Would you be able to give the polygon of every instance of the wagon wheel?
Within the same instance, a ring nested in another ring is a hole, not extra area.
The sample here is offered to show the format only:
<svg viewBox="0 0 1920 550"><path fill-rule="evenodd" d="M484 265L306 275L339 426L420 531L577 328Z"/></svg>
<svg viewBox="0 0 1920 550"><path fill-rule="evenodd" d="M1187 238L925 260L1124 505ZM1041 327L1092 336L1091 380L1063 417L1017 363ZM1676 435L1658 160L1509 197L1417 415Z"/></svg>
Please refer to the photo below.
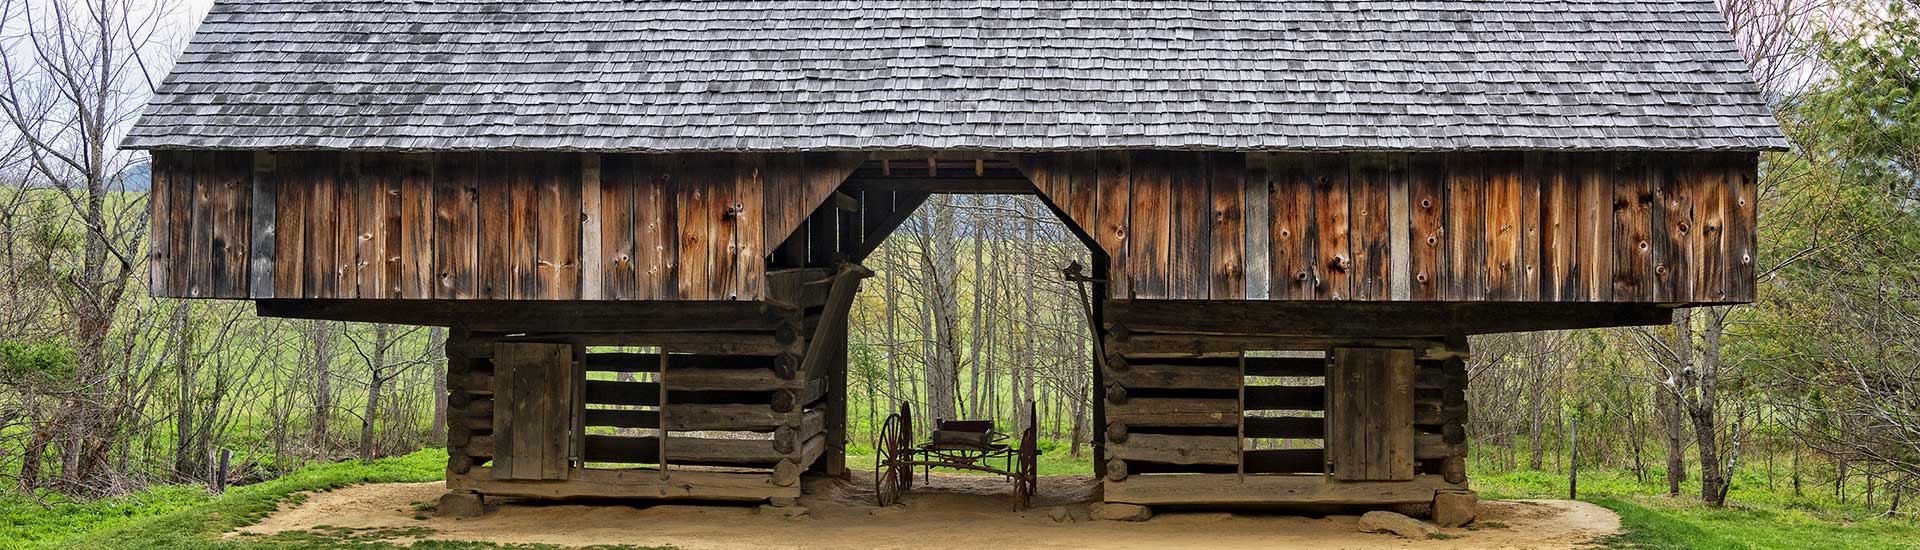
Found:
<svg viewBox="0 0 1920 550"><path fill-rule="evenodd" d="M1027 427L1022 433L1021 442L1018 452L1018 463L1014 478L1016 487L1017 507L1021 509L1031 508L1033 498L1037 491L1037 460L1040 453L1037 443L1037 415L1035 410L1030 404L1030 412Z"/></svg>
<svg viewBox="0 0 1920 550"><path fill-rule="evenodd" d="M876 494L879 506L884 507L896 502L904 491L903 484L911 480L911 473L902 467L904 448L900 445L903 420L899 414L892 414L884 421L876 444L878 453L875 476L876 482Z"/></svg>
<svg viewBox="0 0 1920 550"><path fill-rule="evenodd" d="M898 415L901 421L894 444L899 451L902 463L911 460L914 443L912 430L914 425L910 404L902 401ZM897 488L899 493L904 493L912 489L913 483L912 467L904 464L900 469L900 475Z"/></svg>

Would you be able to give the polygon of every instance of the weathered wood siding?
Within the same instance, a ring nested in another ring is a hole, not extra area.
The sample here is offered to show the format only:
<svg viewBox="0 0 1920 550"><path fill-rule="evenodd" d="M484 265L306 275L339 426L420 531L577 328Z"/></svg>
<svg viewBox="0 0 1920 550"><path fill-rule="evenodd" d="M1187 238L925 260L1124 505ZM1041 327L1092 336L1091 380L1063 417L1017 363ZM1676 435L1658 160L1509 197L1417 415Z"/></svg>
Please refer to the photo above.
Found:
<svg viewBox="0 0 1920 550"><path fill-rule="evenodd" d="M1016 166L1000 173L945 156L913 180L862 154L763 154L393 153L159 151L155 153L151 288L156 295L258 299L763 300L767 267L819 266L861 258L928 196L914 181L1025 178L1108 258L1110 299L1731 303L1753 300L1754 153L1552 153L1544 152L1307 154L1138 151L976 156ZM848 176L870 170L892 189Z"/></svg>
<svg viewBox="0 0 1920 550"><path fill-rule="evenodd" d="M1753 300L1753 184L1758 158L1752 153L1554 153L1550 152L1291 154L1156 152L1032 154L1019 162L1041 192L1090 235L1111 260L1111 298L1158 299L1717 303Z"/></svg>

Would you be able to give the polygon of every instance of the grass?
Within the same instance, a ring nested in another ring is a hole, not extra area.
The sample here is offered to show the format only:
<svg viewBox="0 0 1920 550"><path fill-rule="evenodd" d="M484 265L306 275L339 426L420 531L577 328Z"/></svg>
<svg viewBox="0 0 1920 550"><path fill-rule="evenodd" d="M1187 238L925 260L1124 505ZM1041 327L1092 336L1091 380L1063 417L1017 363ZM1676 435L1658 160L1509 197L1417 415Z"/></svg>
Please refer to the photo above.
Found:
<svg viewBox="0 0 1920 550"><path fill-rule="evenodd" d="M1660 550L1756 550L1819 548L1823 550L1920 549L1920 521L1883 518L1878 511L1813 494L1796 495L1784 487L1770 489L1761 475L1749 470L1736 477L1727 508L1713 509L1698 502L1698 480L1683 485L1681 497L1666 497L1663 472L1650 472L1643 481L1624 468L1581 472L1579 497L1620 514L1624 533L1600 541L1609 548ZM1567 498L1565 475L1534 471L1476 472L1470 477L1483 498Z"/></svg>

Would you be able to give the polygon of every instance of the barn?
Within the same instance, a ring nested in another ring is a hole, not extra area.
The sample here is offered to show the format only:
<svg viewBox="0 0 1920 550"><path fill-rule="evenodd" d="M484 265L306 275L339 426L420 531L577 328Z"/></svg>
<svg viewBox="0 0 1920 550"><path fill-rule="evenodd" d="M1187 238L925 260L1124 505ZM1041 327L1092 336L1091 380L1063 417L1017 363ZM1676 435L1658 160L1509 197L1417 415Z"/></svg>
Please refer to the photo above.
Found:
<svg viewBox="0 0 1920 550"><path fill-rule="evenodd" d="M1674 308L1753 301L1758 153L1786 145L1713 1L1040 1L219 0L122 146L152 151L150 291L154 296L250 300L267 316L450 326L447 497L610 497L792 502L803 475L845 475L847 311L867 271L859 263L931 193L1009 193L1039 196L1093 253L1096 346L1086 359L1095 381L1096 462L1106 501L1142 505L1419 504L1471 492L1465 469L1468 334L1669 323ZM1247 449L1255 439L1310 440L1313 448Z"/></svg>

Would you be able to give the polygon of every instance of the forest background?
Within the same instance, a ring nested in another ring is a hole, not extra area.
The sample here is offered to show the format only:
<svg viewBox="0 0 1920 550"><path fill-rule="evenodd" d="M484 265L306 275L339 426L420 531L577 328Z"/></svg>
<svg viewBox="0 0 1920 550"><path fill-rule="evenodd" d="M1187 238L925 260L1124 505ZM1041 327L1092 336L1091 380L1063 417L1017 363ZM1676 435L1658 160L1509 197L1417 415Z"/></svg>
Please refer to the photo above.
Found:
<svg viewBox="0 0 1920 550"><path fill-rule="evenodd" d="M1514 496L1565 495L1577 473L1588 495L1633 515L1654 508L1678 522L1785 522L1826 541L1920 535L1920 278L1920 8L1914 1L1720 0L1732 31L1793 147L1762 155L1758 303L1684 310L1670 326L1475 336L1469 397L1472 472L1483 491ZM400 456L444 444L444 329L263 318L247 302L155 299L145 293L146 158L115 147L207 6L201 0L0 0L0 364L0 521L0 540L53 540L136 516L204 503L222 452L232 453L224 484L255 484L321 463ZM1040 203L1018 196L935 196L865 263L874 270L854 309L849 379L852 455L869 455L873 428L897 402L1016 426L1027 402L1038 408L1048 473L1090 473L1090 337L1077 288L1061 272L1088 253ZM109 521L72 510L125 511ZM1726 506L1765 517L1713 515Z"/></svg>

